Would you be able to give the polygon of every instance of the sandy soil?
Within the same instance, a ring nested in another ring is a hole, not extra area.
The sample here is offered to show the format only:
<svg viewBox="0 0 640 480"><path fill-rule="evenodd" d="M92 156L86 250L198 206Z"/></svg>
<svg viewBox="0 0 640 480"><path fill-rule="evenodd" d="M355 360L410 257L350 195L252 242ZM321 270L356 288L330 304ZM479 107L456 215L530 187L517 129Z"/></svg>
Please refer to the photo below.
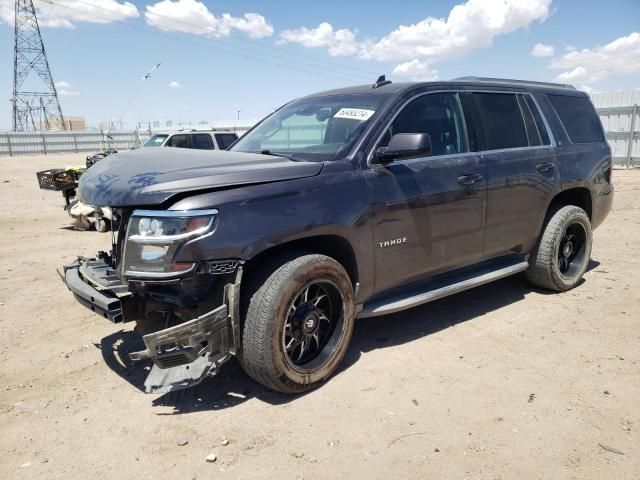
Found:
<svg viewBox="0 0 640 480"><path fill-rule="evenodd" d="M338 374L324 387L299 398L274 394L246 378L235 361L224 366L220 375L191 390L157 397L143 394L144 367L131 364L124 353L137 347L128 326L110 324L78 304L58 278L55 268L81 254L89 255L109 245L107 234L71 231L60 194L39 191L34 171L83 162L82 156L1 159L0 189L0 477L56 479L127 478L317 478L640 479L640 171L614 171L617 194L612 214L596 233L592 264L583 284L567 294L550 294L531 288L520 275L396 315L358 322L349 354ZM218 455L215 463L204 462L210 452Z"/></svg>

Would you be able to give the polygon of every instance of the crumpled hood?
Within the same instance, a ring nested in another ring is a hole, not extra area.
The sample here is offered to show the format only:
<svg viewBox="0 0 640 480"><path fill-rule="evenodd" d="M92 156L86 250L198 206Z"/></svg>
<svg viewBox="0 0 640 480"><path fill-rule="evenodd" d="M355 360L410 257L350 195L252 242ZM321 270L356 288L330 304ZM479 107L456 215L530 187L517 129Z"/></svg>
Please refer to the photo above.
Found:
<svg viewBox="0 0 640 480"><path fill-rule="evenodd" d="M80 178L78 193L80 201L91 205L118 207L129 206L158 205L179 193L239 185L260 183L300 178L317 175L322 170L322 163L295 161L280 157L240 152L191 150L164 147L156 148L146 147L134 151L118 153L107 157L90 167Z"/></svg>

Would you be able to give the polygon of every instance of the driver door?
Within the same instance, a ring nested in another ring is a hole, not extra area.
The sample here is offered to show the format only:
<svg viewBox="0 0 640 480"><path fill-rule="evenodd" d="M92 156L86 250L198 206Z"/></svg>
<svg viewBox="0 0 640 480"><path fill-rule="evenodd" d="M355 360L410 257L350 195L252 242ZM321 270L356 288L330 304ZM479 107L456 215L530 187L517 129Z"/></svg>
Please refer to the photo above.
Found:
<svg viewBox="0 0 640 480"><path fill-rule="evenodd" d="M376 292L380 292L419 280L440 272L472 264L482 259L483 249L486 193L485 166L481 156L469 151L466 123L459 96L456 92L440 92L419 95L405 105L395 116L375 148L387 146L392 136L398 133L426 133L431 137L432 150L431 154L413 158L399 159L384 165L373 165L369 182L374 204L373 230Z"/></svg>

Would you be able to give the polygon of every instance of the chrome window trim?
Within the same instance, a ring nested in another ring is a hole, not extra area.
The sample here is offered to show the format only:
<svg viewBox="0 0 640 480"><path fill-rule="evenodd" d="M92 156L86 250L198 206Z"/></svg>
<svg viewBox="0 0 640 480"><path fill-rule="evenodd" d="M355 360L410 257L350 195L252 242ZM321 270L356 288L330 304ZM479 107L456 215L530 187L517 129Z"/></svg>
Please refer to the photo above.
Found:
<svg viewBox="0 0 640 480"><path fill-rule="evenodd" d="M385 126L367 157L367 167L371 168L375 168L371 161L376 150L384 135L397 116L403 111L406 106L414 100L425 95L440 93L491 93L521 95L528 95L532 100L537 109L549 137L550 144L546 145L519 147L477 151L427 157L419 157L395 161L391 164L399 164L412 163L419 160L422 161L426 158L433 159L437 159L458 157L491 153L512 152L526 150L532 150L546 148L555 148L557 145L553 133L543 112L534 96L529 91L514 91L482 89L446 89L423 92L413 96L403 103L399 109ZM462 107L465 122L464 129L467 136L467 146L469 142L467 124L467 117Z"/></svg>

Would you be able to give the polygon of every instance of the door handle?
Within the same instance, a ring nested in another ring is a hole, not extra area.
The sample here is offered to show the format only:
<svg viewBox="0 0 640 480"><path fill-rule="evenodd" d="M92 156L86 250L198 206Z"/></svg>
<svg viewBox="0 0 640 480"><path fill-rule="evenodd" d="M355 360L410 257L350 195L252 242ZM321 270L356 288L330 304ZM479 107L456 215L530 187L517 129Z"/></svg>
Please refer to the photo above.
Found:
<svg viewBox="0 0 640 480"><path fill-rule="evenodd" d="M465 186L470 186L482 180L483 176L479 174L472 174L468 175L465 175L458 177L457 182L462 185Z"/></svg>
<svg viewBox="0 0 640 480"><path fill-rule="evenodd" d="M547 172L552 171L555 167L556 166L552 163L541 163L536 165L536 169L540 172Z"/></svg>

